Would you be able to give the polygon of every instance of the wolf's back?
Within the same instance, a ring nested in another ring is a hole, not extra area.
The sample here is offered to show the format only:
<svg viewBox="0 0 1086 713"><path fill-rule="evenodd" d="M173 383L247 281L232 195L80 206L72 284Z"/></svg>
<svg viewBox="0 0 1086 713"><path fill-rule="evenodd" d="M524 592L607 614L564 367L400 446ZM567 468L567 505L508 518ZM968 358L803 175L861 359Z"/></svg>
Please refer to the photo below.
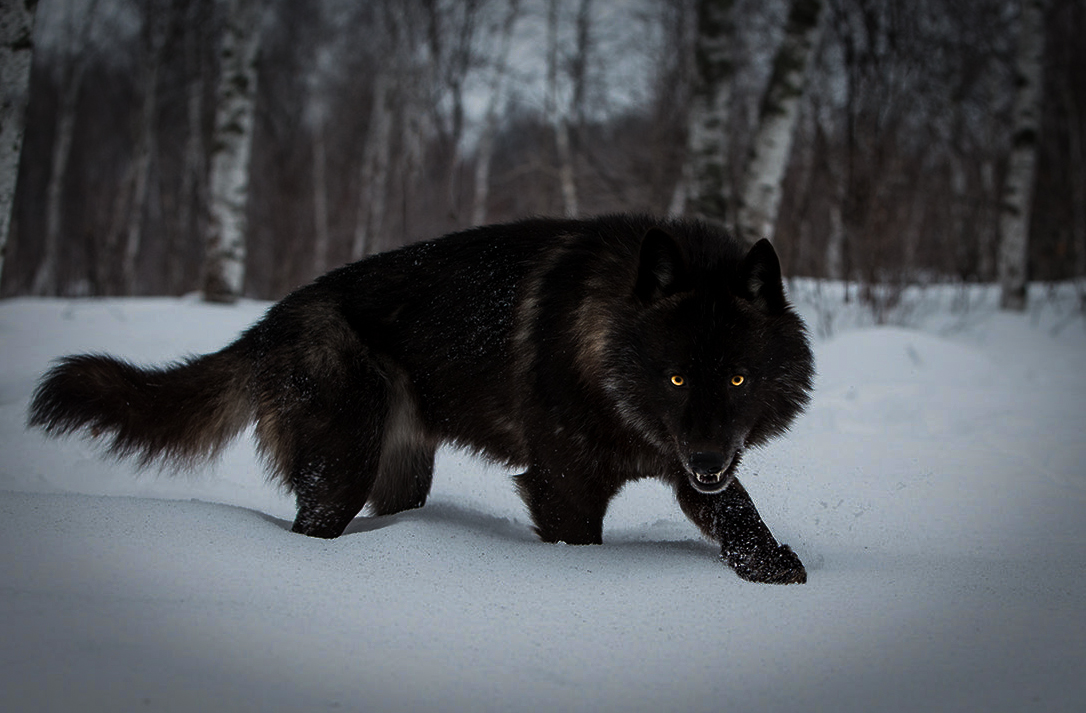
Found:
<svg viewBox="0 0 1086 713"><path fill-rule="evenodd" d="M247 391L252 367L238 343L219 352L193 358L165 368L143 368L107 355L91 354L64 357L45 375L34 392L29 412L29 425L40 427L53 436L85 431L94 438L105 437L107 453L117 457L136 457L141 465L156 463L183 468L215 457L252 419L252 405Z"/></svg>

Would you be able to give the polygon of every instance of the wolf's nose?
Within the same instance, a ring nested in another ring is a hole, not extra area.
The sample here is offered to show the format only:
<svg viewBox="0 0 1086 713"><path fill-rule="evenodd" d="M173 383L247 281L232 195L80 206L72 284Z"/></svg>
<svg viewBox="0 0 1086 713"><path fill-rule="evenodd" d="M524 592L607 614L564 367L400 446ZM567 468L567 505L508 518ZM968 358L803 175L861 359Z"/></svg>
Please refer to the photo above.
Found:
<svg viewBox="0 0 1086 713"><path fill-rule="evenodd" d="M719 473L725 468L726 462L724 455L714 452L694 452L689 459L689 464L690 468L695 474L706 476L715 475Z"/></svg>

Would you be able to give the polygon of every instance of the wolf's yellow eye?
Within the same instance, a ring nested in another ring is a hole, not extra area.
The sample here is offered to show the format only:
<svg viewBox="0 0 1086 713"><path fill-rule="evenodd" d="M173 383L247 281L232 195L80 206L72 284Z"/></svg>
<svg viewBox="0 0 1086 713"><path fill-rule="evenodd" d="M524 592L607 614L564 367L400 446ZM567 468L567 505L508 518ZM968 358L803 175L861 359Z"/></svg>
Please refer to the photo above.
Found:
<svg viewBox="0 0 1086 713"><path fill-rule="evenodd" d="M685 386L685 379L682 375L676 374L670 377L670 380L673 385L677 387Z"/></svg>
<svg viewBox="0 0 1086 713"><path fill-rule="evenodd" d="M738 374L732 377L730 381L731 385L736 387L740 386L745 383L745 376Z"/></svg>

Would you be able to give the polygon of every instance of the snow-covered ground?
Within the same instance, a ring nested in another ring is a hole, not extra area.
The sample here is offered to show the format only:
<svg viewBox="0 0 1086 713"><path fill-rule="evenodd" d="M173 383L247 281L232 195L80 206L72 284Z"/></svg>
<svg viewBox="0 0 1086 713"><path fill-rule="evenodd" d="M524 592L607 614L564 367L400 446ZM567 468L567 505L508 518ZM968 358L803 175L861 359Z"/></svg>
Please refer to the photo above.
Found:
<svg viewBox="0 0 1086 713"><path fill-rule="evenodd" d="M1081 711L1086 693L1086 328L1067 297L1054 300L1037 290L1029 315L1000 314L992 292L975 292L967 312L945 306L963 293L934 290L917 297L908 327L875 327L800 284L796 291L812 326L832 315L834 335L815 341L819 373L813 406L787 437L745 459L742 477L769 525L809 565L808 585L779 587L744 583L720 563L662 486L649 481L626 489L609 511L602 547L539 544L505 473L457 452L442 452L429 505L420 510L380 519L360 518L336 541L291 535L292 501L266 482L246 437L216 467L190 476L137 475L130 465L104 461L82 440L50 441L23 426L35 378L60 354L103 350L148 363L219 348L264 311L265 302L223 308L185 299L0 301L0 711L266 711L353 710L816 711Z"/></svg>

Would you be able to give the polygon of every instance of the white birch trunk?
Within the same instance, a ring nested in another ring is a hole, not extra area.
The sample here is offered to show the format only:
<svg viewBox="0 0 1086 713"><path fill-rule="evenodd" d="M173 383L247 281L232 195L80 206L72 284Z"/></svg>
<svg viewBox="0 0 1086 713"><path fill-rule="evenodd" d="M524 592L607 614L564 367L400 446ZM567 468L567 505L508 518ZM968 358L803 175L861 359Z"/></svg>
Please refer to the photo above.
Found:
<svg viewBox="0 0 1086 713"><path fill-rule="evenodd" d="M359 260L372 252L374 238L383 230L386 208L393 124L392 117L392 81L386 73L381 72L374 79L372 106L360 176L361 191L351 256L353 260Z"/></svg>
<svg viewBox="0 0 1086 713"><path fill-rule="evenodd" d="M695 45L695 83L690 109L686 160L681 179L686 185L678 189L684 195L673 197L671 210L677 212L680 207L694 216L721 223L726 222L728 198L727 176L728 172L727 130L734 67L728 46L735 34L732 15L734 0L697 0L697 35Z"/></svg>
<svg viewBox="0 0 1086 713"><path fill-rule="evenodd" d="M1001 287L1001 305L1003 309L1021 311L1026 308L1027 286L1028 240L1041 109L1044 47L1044 0L1022 0L1016 61L1013 146L1002 196L999 229L1000 238L998 260L998 268Z"/></svg>
<svg viewBox="0 0 1086 713"><path fill-rule="evenodd" d="M253 132L257 77L256 66L262 20L262 0L230 0L220 50L220 77L218 89L209 188L209 217L205 256L204 299L211 302L234 302L241 294L244 282L249 184L249 170Z"/></svg>
<svg viewBox="0 0 1086 713"><path fill-rule="evenodd" d="M474 171L474 191L472 205L472 225L486 224L490 182L490 168L493 154L494 138L498 128L498 112L505 94L508 72L508 61L511 44L512 31L519 15L519 0L509 0L508 9L502 25L494 72L489 89L489 98L481 132L476 151Z"/></svg>
<svg viewBox="0 0 1086 713"><path fill-rule="evenodd" d="M0 7L0 275L2 275L17 179L25 124L25 119L33 45L32 39L36 0L6 0Z"/></svg>
<svg viewBox="0 0 1086 713"><path fill-rule="evenodd" d="M759 123L746 169L737 214L737 230L741 236L752 242L762 238L772 239L779 209L783 180L790 153L807 75L807 67L817 45L821 24L822 0L792 0L784 37L775 57L773 68L761 106Z"/></svg>

